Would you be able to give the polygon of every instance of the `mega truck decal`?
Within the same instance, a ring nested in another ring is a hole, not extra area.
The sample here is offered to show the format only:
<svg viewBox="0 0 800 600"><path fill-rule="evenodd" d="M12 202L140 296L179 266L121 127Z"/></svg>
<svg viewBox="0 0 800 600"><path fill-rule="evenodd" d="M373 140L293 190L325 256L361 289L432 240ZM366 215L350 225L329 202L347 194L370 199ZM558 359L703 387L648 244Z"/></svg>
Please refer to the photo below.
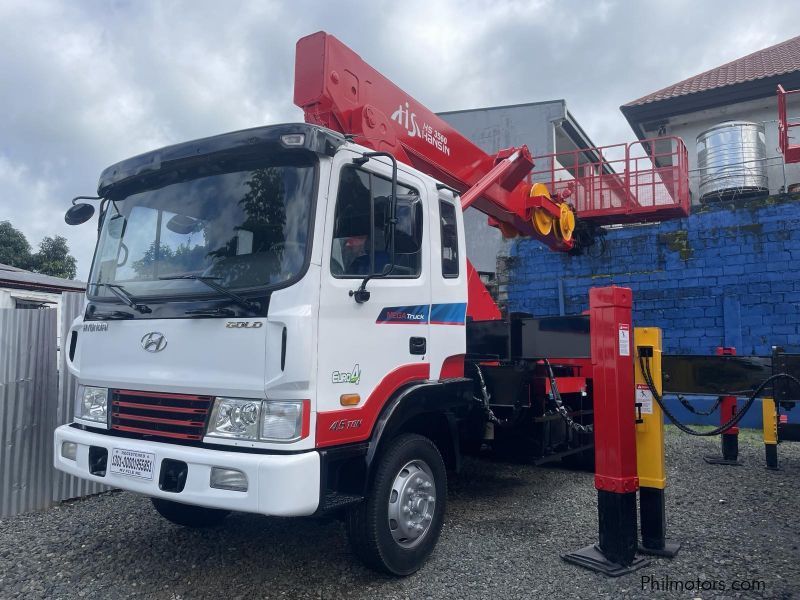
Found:
<svg viewBox="0 0 800 600"><path fill-rule="evenodd" d="M466 314L466 303L442 303L438 304L384 307L375 321L379 324L425 324L456 325L464 325Z"/></svg>
<svg viewBox="0 0 800 600"><path fill-rule="evenodd" d="M429 305L413 305L409 306L384 307L375 322L379 324L389 323L396 324L426 324L428 321L429 309Z"/></svg>

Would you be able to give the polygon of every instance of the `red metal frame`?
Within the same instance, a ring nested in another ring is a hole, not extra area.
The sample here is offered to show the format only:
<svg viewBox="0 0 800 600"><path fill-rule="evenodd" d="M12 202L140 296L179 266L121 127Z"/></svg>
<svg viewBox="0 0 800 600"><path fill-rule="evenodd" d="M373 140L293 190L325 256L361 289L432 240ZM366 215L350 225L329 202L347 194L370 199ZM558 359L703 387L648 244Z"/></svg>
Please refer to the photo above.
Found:
<svg viewBox="0 0 800 600"><path fill-rule="evenodd" d="M672 135L621 144L542 155L534 158L535 162L544 167L531 172L531 181L546 184L551 192L569 196L569 200L580 218L602 224L618 224L634 222L650 222L683 217L689 215L690 201L688 170L688 152L682 140Z"/></svg>
<svg viewBox="0 0 800 600"><path fill-rule="evenodd" d="M583 393L587 388L587 378L575 376L562 376L560 377L555 377L556 383L559 393L565 394ZM549 379L544 380L546 394L552 393L552 385Z"/></svg>
<svg viewBox="0 0 800 600"><path fill-rule="evenodd" d="M470 261L467 261L467 286L468 298L467 315L475 320L497 320L502 318L501 312L488 290L481 280L479 274Z"/></svg>
<svg viewBox="0 0 800 600"><path fill-rule="evenodd" d="M796 139L792 134L792 129L800 126L800 119L795 122L790 122L787 109L787 97L796 94L800 94L800 90L793 90L787 91L779 84L777 89L778 105L778 120L779 142L781 153L783 154L785 163L795 163L800 162L800 143L791 143L792 139Z"/></svg>

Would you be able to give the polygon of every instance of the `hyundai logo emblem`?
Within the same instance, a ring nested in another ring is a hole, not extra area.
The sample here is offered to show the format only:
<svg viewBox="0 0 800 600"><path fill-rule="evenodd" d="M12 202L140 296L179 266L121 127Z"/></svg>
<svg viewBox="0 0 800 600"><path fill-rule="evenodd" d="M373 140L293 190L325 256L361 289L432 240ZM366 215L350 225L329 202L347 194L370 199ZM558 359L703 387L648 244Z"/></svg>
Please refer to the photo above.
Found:
<svg viewBox="0 0 800 600"><path fill-rule="evenodd" d="M141 345L143 349L149 352L154 353L162 351L167 345L167 341L163 333L157 332L151 332L144 335L141 340Z"/></svg>

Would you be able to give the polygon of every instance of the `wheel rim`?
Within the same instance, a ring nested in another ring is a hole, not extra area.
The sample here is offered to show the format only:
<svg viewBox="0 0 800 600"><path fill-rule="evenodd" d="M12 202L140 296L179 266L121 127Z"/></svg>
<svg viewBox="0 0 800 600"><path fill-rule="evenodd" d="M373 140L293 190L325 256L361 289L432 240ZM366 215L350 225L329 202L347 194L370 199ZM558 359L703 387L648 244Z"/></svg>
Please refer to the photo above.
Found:
<svg viewBox="0 0 800 600"><path fill-rule="evenodd" d="M388 522L391 533L396 543L405 548L412 548L419 544L430 530L434 515L436 503L436 487L430 467L423 460L412 460L405 464L396 475L389 494L388 505Z"/></svg>

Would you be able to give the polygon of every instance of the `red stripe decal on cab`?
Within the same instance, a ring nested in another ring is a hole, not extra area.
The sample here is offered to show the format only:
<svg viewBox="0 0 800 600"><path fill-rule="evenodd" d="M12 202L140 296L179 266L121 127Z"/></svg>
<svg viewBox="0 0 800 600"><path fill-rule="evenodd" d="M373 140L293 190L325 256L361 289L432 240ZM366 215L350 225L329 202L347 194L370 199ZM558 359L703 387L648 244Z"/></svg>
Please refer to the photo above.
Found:
<svg viewBox="0 0 800 600"><path fill-rule="evenodd" d="M317 413L316 426L316 447L330 446L361 441L368 439L379 414L388 399L401 387L413 382L429 380L430 374L430 366L427 362L400 366L388 373L377 385L362 406L356 408L322 412Z"/></svg>

